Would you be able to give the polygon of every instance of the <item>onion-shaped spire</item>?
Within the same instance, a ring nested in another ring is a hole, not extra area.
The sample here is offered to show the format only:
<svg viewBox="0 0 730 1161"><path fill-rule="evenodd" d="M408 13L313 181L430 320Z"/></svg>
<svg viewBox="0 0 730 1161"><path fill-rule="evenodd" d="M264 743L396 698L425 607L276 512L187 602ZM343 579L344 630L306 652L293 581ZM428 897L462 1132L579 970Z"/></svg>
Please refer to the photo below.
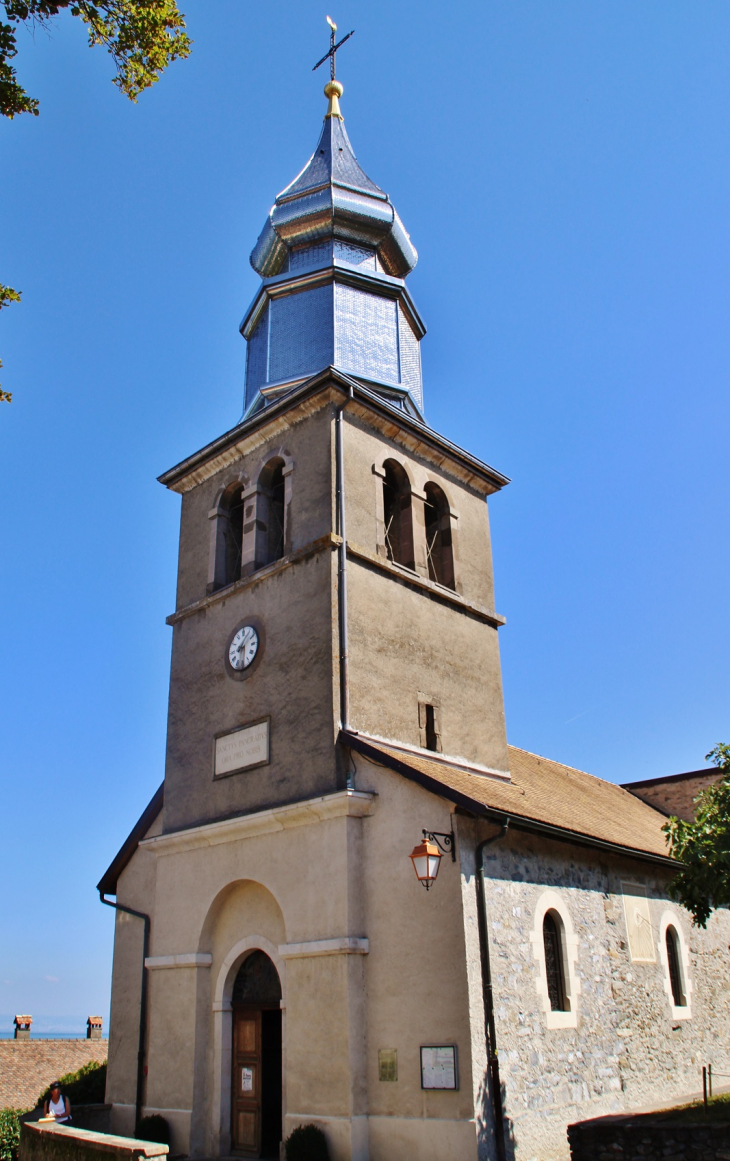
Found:
<svg viewBox="0 0 730 1161"><path fill-rule="evenodd" d="M324 90L328 105L320 138L312 156L298 176L277 197L250 259L252 266L264 278L275 275L287 269L288 254L292 249L330 238L374 248L386 273L402 279L416 266L417 253L387 194L368 178L358 163L347 134L339 103L344 88L339 81L329 80Z"/></svg>

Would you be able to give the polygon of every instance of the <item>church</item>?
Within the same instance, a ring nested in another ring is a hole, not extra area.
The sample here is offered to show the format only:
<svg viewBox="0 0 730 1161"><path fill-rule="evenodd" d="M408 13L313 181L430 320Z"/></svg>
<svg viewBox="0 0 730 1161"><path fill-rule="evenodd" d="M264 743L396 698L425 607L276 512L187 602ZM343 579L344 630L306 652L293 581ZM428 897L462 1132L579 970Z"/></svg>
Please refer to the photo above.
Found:
<svg viewBox="0 0 730 1161"><path fill-rule="evenodd" d="M243 420L159 478L182 502L164 781L98 884L102 901L116 908L107 1098L112 1131L133 1137L139 1116L160 1114L172 1128L171 1155L274 1158L297 1125L321 1127L333 1161L565 1161L567 1124L697 1092L705 1062L728 1073L730 918L720 910L701 931L667 893L673 869L662 830L676 777L627 789L507 744L487 506L509 479L427 425L419 348L426 329L406 284L418 254L388 195L364 174L349 141L340 104L343 91L332 70L322 131L310 161L276 199L250 257L261 285L240 326L247 348ZM678 779L686 799L694 774Z"/></svg>

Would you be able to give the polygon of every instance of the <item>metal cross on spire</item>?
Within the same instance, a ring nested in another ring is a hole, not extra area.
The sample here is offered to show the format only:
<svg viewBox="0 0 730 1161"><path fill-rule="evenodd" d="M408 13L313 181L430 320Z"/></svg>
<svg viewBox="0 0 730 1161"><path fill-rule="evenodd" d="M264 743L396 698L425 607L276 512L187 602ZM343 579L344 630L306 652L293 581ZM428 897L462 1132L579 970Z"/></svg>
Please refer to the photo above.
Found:
<svg viewBox="0 0 730 1161"><path fill-rule="evenodd" d="M330 61L330 72L331 80L334 81L336 74L336 53L343 44L354 34L354 30L351 31L336 44L335 41L337 26L328 15L326 18L331 30L330 37L330 46L329 50L313 67L312 72L319 68L328 58Z"/></svg>

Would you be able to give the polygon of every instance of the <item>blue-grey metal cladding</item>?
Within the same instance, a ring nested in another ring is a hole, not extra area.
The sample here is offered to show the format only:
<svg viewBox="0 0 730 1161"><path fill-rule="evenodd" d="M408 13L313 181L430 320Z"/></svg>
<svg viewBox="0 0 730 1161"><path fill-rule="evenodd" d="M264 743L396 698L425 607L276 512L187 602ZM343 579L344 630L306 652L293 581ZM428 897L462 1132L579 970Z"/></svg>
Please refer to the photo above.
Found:
<svg viewBox="0 0 730 1161"><path fill-rule="evenodd" d="M248 341L247 352L245 404L247 408L261 386L265 385L267 378L268 344L268 304Z"/></svg>
<svg viewBox="0 0 730 1161"><path fill-rule="evenodd" d="M251 256L251 264L264 278L276 275L286 269L289 251L298 246L329 237L376 248L384 270L397 277L404 277L417 263L417 254L388 196L365 175L357 161L343 123L339 117L326 117L318 145L309 162L295 180L279 194Z"/></svg>
<svg viewBox="0 0 730 1161"><path fill-rule="evenodd" d="M335 285L335 365L347 373L373 378L397 385L400 383L396 301L373 294L345 285Z"/></svg>
<svg viewBox="0 0 730 1161"><path fill-rule="evenodd" d="M334 257L337 261L344 262L362 269L373 271L378 269L376 252L371 249L335 240L334 245Z"/></svg>
<svg viewBox="0 0 730 1161"><path fill-rule="evenodd" d="M399 304L398 324L399 336L400 368L400 380L402 385L407 387L417 404L421 412L423 412L423 398L421 358L419 341L403 307Z"/></svg>
<svg viewBox="0 0 730 1161"><path fill-rule="evenodd" d="M333 363L332 297L334 287L330 284L307 291L275 299L271 303L269 366L269 382L276 382L314 373Z"/></svg>
<svg viewBox="0 0 730 1161"><path fill-rule="evenodd" d="M261 389L285 385L317 373L329 365L383 387L388 399L407 391L422 415L423 399L419 342L425 330L407 293L403 279L416 264L417 254L388 196L364 174L357 161L340 117L327 117L315 153L296 179L276 199L250 260L265 282L241 326L249 344L246 374L246 406L254 403Z"/></svg>
<svg viewBox="0 0 730 1161"><path fill-rule="evenodd" d="M337 282L272 299L266 307L249 339L246 385L246 406L250 405L261 387L315 374L328 365L335 365L346 373L384 384L407 389L422 412L423 403L419 345L407 315L396 299Z"/></svg>

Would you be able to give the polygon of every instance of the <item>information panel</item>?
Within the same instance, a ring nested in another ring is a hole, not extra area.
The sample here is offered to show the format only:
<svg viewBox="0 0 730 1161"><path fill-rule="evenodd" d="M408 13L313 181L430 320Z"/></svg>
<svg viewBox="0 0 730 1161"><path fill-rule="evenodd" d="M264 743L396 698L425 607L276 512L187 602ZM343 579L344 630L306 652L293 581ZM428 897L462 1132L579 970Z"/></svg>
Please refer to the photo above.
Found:
<svg viewBox="0 0 730 1161"><path fill-rule="evenodd" d="M423 1089L432 1089L453 1090L458 1088L457 1054L455 1045L442 1046L421 1046L421 1085Z"/></svg>

